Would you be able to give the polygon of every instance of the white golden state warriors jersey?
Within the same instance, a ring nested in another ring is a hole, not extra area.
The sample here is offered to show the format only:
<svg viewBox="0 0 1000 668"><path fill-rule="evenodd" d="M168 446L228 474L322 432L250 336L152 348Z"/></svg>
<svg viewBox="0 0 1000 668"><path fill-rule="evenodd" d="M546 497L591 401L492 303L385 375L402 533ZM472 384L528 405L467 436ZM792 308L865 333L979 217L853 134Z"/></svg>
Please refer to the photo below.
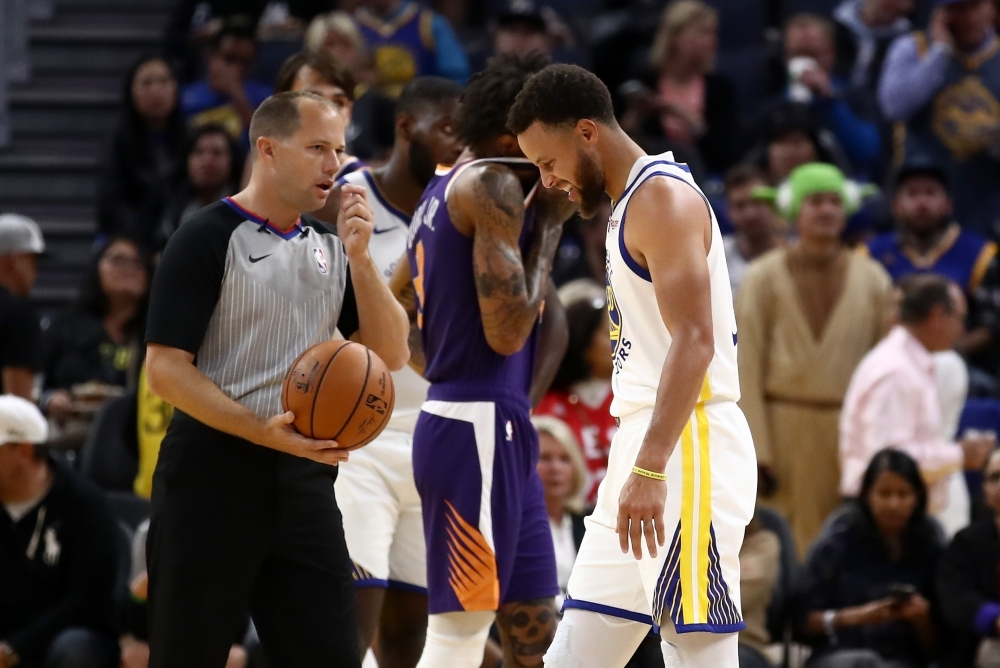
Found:
<svg viewBox="0 0 1000 668"><path fill-rule="evenodd" d="M369 245L369 252L384 280L388 282L400 259L405 255L410 217L390 204L378 187L369 169L365 168L345 175L338 179L338 183L349 183L365 187L368 194L368 202L374 214L374 227ZM408 365L392 374L396 393L395 407L386 429L412 433L430 385Z"/></svg>
<svg viewBox="0 0 1000 668"><path fill-rule="evenodd" d="M732 295L721 235L716 217L703 193L694 181L687 166L674 161L672 152L656 156L644 156L636 161L629 175L624 193L614 207L607 227L606 248L606 265L608 304L611 323L611 342L614 365L612 415L620 418L654 405L664 361L672 343L672 337L661 319L650 274L629 255L624 239L629 201L642 184L653 177L670 178L684 182L697 191L705 201L711 216L712 237L707 259L709 269L715 352L698 402L737 401L740 396L737 363L737 334Z"/></svg>

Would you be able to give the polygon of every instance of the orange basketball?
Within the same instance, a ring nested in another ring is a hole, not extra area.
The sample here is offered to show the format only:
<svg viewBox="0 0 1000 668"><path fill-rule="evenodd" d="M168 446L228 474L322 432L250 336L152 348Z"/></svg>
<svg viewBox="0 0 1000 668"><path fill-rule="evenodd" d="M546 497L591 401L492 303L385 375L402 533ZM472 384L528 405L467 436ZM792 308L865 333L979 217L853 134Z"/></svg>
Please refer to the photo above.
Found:
<svg viewBox="0 0 1000 668"><path fill-rule="evenodd" d="M291 366L284 381L282 391L282 408L295 414L293 425L298 432L307 437L321 440L336 439L341 449L352 450L366 445L382 432L388 421L394 406L395 393L391 373L379 356L361 344L342 340L332 340L315 345L300 355Z"/></svg>

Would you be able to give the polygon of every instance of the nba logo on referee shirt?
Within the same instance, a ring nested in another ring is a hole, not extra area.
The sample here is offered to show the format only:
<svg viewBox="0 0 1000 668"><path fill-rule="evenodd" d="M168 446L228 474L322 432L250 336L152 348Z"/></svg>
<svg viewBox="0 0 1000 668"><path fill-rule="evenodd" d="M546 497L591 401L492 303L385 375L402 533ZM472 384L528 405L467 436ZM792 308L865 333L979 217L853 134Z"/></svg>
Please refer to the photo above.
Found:
<svg viewBox="0 0 1000 668"><path fill-rule="evenodd" d="M320 273L325 275L329 273L327 261L323 249L319 247L314 247L312 251L317 264L317 268Z"/></svg>

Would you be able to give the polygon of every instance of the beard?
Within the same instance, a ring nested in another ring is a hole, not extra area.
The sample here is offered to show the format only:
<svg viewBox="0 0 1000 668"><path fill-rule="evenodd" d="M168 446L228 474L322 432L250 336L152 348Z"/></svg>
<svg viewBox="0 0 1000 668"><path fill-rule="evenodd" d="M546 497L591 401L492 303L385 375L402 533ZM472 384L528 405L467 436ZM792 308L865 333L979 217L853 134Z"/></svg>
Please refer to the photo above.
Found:
<svg viewBox="0 0 1000 668"><path fill-rule="evenodd" d="M579 148L577 152L578 159L577 168L575 174L575 180L577 184L577 194L579 201L579 215L586 219L592 218L598 211L601 205L606 188L606 178L601 168L594 159Z"/></svg>
<svg viewBox="0 0 1000 668"><path fill-rule="evenodd" d="M411 138L409 146L408 161L408 167L419 185L426 188L434 176L436 168L436 163L429 147L419 140L415 138Z"/></svg>

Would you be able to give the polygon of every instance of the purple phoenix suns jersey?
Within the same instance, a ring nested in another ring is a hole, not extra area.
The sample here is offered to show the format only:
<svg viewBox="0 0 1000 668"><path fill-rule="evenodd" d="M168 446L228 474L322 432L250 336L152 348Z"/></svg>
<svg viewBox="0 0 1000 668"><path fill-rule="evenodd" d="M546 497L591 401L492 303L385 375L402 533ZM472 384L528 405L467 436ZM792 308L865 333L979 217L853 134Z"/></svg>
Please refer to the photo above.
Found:
<svg viewBox="0 0 1000 668"><path fill-rule="evenodd" d="M539 325L537 321L525 347L511 356L500 355L489 346L484 332L473 271L473 238L460 232L451 220L446 203L451 184L469 166L483 162L530 164L525 160L496 158L470 161L457 165L446 173L439 173L428 185L412 219L407 251L418 302L418 321L426 359L425 378L433 384L460 383L486 390L493 388L527 397L530 389L538 340ZM535 210L532 204L534 187L526 198L525 222L519 240L522 255L526 255L531 242Z"/></svg>

